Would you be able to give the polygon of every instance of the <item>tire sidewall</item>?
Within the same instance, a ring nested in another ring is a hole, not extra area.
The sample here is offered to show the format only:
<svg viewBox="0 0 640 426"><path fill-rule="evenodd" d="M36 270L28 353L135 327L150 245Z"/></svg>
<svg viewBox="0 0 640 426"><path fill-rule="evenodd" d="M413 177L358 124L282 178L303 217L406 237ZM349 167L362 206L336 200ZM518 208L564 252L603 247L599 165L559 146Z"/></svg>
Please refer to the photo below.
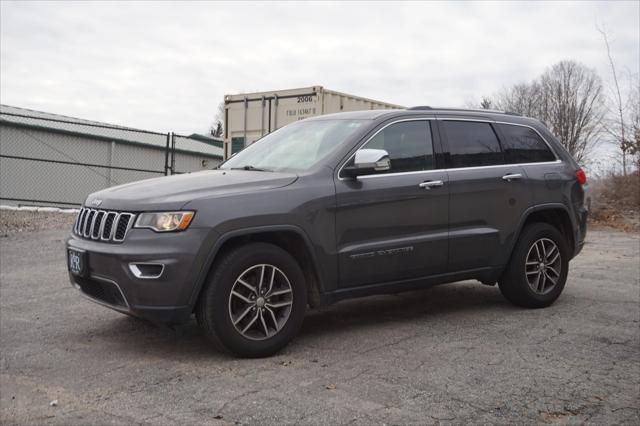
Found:
<svg viewBox="0 0 640 426"><path fill-rule="evenodd" d="M561 233L554 227L543 223L537 223L527 228L518 243L512 259L513 264L509 266L511 270L508 279L507 286L516 286L513 289L517 298L521 300L521 304L536 308L549 306L559 297L565 286L568 273L569 259L569 250L565 239ZM560 276L556 285L548 294L539 294L533 291L529 285L525 272L526 270L526 259L532 244L542 238L547 238L553 241L558 248L561 258L561 267Z"/></svg>
<svg viewBox="0 0 640 426"><path fill-rule="evenodd" d="M207 320L212 322L211 326L224 346L232 352L241 356L252 357L268 356L276 352L286 345L298 332L303 320L306 307L307 296L304 275L297 263L288 253L276 246L264 243L255 243L235 250L224 267L215 273L208 289L206 300ZM290 315L284 326L276 335L264 340L254 340L246 338L237 331L230 318L228 305L231 290L236 280L244 271L257 264L271 264L280 269L288 278L292 288L292 297L293 303Z"/></svg>

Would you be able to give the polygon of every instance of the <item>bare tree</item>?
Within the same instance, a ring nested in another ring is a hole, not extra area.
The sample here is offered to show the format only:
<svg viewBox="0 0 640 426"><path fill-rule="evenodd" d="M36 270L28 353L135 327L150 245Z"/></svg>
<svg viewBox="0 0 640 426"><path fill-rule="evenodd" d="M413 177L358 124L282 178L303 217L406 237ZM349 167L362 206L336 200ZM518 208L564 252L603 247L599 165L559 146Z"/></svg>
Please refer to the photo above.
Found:
<svg viewBox="0 0 640 426"><path fill-rule="evenodd" d="M509 88L504 89L495 96L493 102L499 110L512 112L527 116L539 118L540 112L540 102L541 92L539 83L536 81L529 83L523 83L517 84Z"/></svg>
<svg viewBox="0 0 640 426"><path fill-rule="evenodd" d="M529 83L521 83L505 89L493 96L492 103L499 109L517 113L538 119L547 125L565 147L579 163L585 163L593 149L599 142L599 135L602 129L603 107L602 83L595 71L575 61L561 61L545 71L541 76Z"/></svg>
<svg viewBox="0 0 640 426"><path fill-rule="evenodd" d="M608 61L610 66L613 83L610 88L609 104L609 118L606 123L605 130L612 138L620 151L623 174L626 176L628 172L628 156L634 157L638 157L637 136L634 129L637 129L638 111L639 106L637 100L640 83L632 76L630 76L631 87L626 96L624 96L620 86L620 78L614 61L612 56L607 32L597 26L597 31L602 35L606 49Z"/></svg>
<svg viewBox="0 0 640 426"><path fill-rule="evenodd" d="M493 105L493 103L491 99L487 97L482 97L480 104L480 108L482 109L486 109L487 110L492 109Z"/></svg>
<svg viewBox="0 0 640 426"><path fill-rule="evenodd" d="M635 87L632 89L629 103L631 112L630 121L630 135L628 138L629 143L625 145L630 155L635 158L636 173L640 174L640 78L638 75L635 80Z"/></svg>
<svg viewBox="0 0 640 426"><path fill-rule="evenodd" d="M596 72L574 61L562 61L549 69L540 77L541 92L539 117L549 126L565 147L579 163L584 163L599 140L604 115L602 90L602 82Z"/></svg>
<svg viewBox="0 0 640 426"><path fill-rule="evenodd" d="M214 119L214 123L211 126L209 132L211 136L216 137L222 137L224 133L224 125L225 109L225 105L224 101L218 104L217 111Z"/></svg>

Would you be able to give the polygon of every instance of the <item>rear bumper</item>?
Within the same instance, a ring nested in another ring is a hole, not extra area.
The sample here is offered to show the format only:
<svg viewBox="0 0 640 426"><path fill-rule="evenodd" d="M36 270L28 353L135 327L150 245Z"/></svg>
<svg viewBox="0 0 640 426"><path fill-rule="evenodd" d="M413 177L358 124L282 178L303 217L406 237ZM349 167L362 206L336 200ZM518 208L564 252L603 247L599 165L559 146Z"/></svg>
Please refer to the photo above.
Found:
<svg viewBox="0 0 640 426"><path fill-rule="evenodd" d="M69 273L71 283L85 297L101 305L120 312L139 317L158 323L171 324L184 322L189 319L193 309L192 302L196 284L204 271L202 270L210 243L215 240L214 232L205 229L192 228L182 233L160 234L147 229L131 229L123 243L117 244L86 240L71 234L67 241L67 247L86 252L87 272L86 277L79 277ZM137 277L130 267L130 263L151 263L164 265L161 275L152 279Z"/></svg>
<svg viewBox="0 0 640 426"><path fill-rule="evenodd" d="M588 214L589 212L587 207L582 207L577 210L576 214L577 218L577 229L574 236L575 238L575 243L574 252L572 257L577 256L582 250L584 246L586 238L587 232L587 226Z"/></svg>

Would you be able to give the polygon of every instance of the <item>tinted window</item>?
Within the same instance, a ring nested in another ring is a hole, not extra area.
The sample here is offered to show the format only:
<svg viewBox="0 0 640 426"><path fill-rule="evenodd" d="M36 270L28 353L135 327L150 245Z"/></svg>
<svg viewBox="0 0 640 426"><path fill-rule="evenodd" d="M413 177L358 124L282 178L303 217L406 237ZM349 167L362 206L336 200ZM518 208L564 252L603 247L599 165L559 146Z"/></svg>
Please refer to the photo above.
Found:
<svg viewBox="0 0 640 426"><path fill-rule="evenodd" d="M450 162L449 167L453 168L460 167L469 167L502 164L504 163L504 157L497 137L489 123L462 121L444 121L443 124L448 142L450 157Z"/></svg>
<svg viewBox="0 0 640 426"><path fill-rule="evenodd" d="M383 149L388 152L391 164L391 169L380 173L393 173L425 170L432 169L434 165L433 154L433 149L430 124L428 121L423 120L421 121L410 121L402 122L390 125L382 130L362 147L369 149Z"/></svg>
<svg viewBox="0 0 640 426"><path fill-rule="evenodd" d="M547 145L533 129L527 127L511 125L499 124L499 128L504 138L503 144L503 148L506 152L508 161L512 163L528 163L535 162L554 161L555 157Z"/></svg>

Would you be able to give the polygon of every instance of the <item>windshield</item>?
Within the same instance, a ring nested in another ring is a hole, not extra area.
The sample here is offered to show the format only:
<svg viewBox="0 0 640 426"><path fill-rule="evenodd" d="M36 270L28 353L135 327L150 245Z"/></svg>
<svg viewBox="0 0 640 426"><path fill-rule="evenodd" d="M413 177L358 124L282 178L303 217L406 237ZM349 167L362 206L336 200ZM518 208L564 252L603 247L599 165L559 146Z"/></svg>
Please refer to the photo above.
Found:
<svg viewBox="0 0 640 426"><path fill-rule="evenodd" d="M300 172L308 170L339 146L363 124L364 120L302 120L286 126L262 138L237 154L222 165L220 169L237 169L276 171L287 171Z"/></svg>

